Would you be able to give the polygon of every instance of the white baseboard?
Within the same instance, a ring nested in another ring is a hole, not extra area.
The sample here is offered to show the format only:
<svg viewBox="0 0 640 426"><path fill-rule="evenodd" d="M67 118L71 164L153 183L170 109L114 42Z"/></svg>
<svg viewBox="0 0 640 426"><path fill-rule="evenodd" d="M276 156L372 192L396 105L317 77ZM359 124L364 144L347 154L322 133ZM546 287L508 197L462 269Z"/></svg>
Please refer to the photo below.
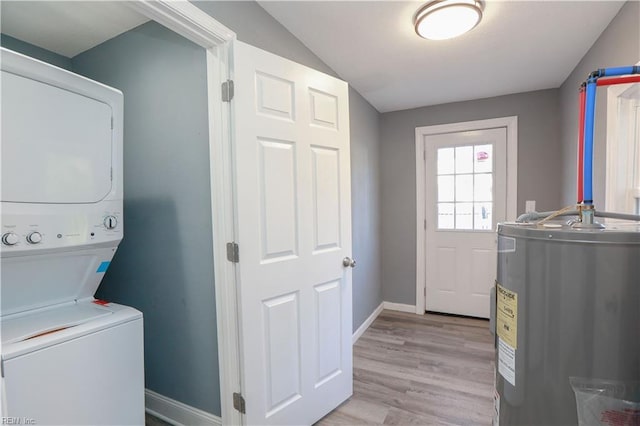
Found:
<svg viewBox="0 0 640 426"><path fill-rule="evenodd" d="M352 343L355 344L356 342L369 327L373 322L380 314L383 310L384 306L383 306L385 302L381 302L380 304L364 322L360 326L353 334L352 339Z"/></svg>
<svg viewBox="0 0 640 426"><path fill-rule="evenodd" d="M222 419L219 417L199 409L190 406L157 393L145 388L145 398L146 412L154 416L175 426L187 426L191 425L214 426L222 426Z"/></svg>
<svg viewBox="0 0 640 426"><path fill-rule="evenodd" d="M390 302L385 301L384 303L383 301L384 309L386 309L396 311L412 313L416 314L416 306L414 305L403 304Z"/></svg>

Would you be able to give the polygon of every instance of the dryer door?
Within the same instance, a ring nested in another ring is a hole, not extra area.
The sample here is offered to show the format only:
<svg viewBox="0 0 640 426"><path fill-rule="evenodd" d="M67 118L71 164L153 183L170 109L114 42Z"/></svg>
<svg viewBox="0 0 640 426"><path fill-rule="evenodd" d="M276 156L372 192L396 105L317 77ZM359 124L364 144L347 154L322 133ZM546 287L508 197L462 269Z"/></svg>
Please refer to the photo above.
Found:
<svg viewBox="0 0 640 426"><path fill-rule="evenodd" d="M112 142L112 111L110 106L94 99L35 80L8 72L2 71L1 87L2 137L2 202L50 203L93 203L101 200L111 192Z"/></svg>

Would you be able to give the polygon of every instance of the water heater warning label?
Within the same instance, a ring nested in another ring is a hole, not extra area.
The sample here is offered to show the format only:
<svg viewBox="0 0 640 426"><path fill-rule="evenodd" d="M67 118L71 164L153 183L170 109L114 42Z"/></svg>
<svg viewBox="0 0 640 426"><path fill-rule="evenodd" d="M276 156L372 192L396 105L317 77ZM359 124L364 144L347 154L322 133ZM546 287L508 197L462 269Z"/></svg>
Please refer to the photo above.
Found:
<svg viewBox="0 0 640 426"><path fill-rule="evenodd" d="M508 345L512 347L515 351L517 347L517 293L509 290L503 287L499 284L496 284L496 293L497 299L496 308L496 327L498 336Z"/></svg>
<svg viewBox="0 0 640 426"><path fill-rule="evenodd" d="M515 349L507 344L500 338L498 340L498 371L504 378L507 381L513 386L515 386Z"/></svg>
<svg viewBox="0 0 640 426"><path fill-rule="evenodd" d="M498 337L498 372L513 386L515 386L515 355L517 344L517 293L507 289L496 283L496 295L497 299L496 308L496 326Z"/></svg>

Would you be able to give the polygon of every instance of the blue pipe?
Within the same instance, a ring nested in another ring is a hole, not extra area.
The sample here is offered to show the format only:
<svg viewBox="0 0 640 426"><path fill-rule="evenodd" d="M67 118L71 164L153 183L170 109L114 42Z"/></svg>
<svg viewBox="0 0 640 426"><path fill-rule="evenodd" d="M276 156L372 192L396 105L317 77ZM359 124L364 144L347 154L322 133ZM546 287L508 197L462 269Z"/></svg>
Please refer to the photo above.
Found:
<svg viewBox="0 0 640 426"><path fill-rule="evenodd" d="M592 182L593 174L593 146L594 132L595 116L596 88L597 78L591 77L587 80L586 91L585 114L584 149L584 167L583 171L584 203L589 205L593 203L593 186Z"/></svg>
<svg viewBox="0 0 640 426"><path fill-rule="evenodd" d="M589 76L586 83L586 93L584 135L584 155L583 186L584 204L589 205L593 205L593 152L595 117L597 78L602 77L618 76L632 74L640 74L640 66L627 66L623 67L614 67L593 71Z"/></svg>
<svg viewBox="0 0 640 426"><path fill-rule="evenodd" d="M591 73L589 77L596 77L594 78L602 77L606 77L626 75L633 74L640 74L640 66L626 66L624 67L612 67L604 69L599 69Z"/></svg>

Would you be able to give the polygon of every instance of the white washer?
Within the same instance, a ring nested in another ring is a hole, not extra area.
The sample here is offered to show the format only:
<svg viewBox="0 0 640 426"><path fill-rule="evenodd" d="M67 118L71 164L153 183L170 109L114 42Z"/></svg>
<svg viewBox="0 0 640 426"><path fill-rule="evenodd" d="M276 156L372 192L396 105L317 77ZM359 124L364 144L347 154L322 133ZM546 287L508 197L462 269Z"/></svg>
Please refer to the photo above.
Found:
<svg viewBox="0 0 640 426"><path fill-rule="evenodd" d="M140 312L130 307L95 300L93 296L101 281L123 236L122 150L123 97L120 91L50 65L2 48L0 52L2 134L0 280L0 298L2 401L0 415L24 424L107 425L144 424L143 320Z"/></svg>
<svg viewBox="0 0 640 426"><path fill-rule="evenodd" d="M107 425L144 424L143 365L143 339L142 314L131 308L114 304L100 306L87 301L41 311L3 321L3 342L2 359L5 390L6 416L24 419L32 419L34 424L61 425Z"/></svg>

